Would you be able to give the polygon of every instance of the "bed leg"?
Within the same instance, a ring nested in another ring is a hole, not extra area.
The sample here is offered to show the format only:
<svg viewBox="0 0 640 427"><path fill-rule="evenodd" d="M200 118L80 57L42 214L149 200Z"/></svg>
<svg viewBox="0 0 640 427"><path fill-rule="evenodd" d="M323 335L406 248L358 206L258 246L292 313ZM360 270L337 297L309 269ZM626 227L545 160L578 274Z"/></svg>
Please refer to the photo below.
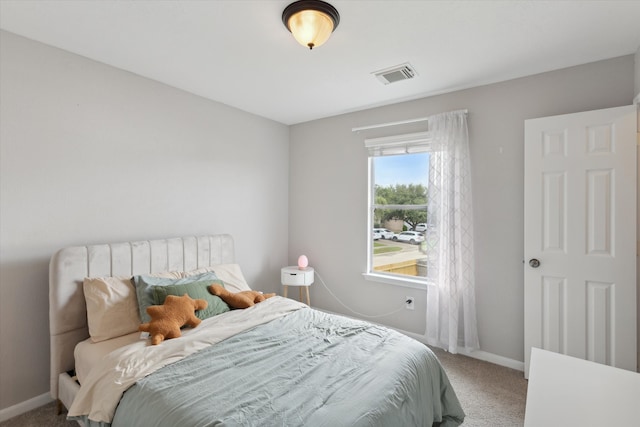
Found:
<svg viewBox="0 0 640 427"><path fill-rule="evenodd" d="M58 415L62 414L64 406L60 399L57 399L56 410L56 415Z"/></svg>

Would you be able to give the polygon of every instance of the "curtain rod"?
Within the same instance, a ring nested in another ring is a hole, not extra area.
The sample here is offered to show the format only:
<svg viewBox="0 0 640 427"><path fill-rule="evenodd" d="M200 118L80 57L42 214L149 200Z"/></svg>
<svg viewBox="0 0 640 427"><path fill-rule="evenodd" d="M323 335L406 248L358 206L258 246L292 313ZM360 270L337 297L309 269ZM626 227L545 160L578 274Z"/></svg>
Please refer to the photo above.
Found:
<svg viewBox="0 0 640 427"><path fill-rule="evenodd" d="M409 119L407 120L391 122L366 126L352 128L352 132L358 132L364 130L380 128L405 124L415 123L417 122L428 121L428 117L422 117L424 118Z"/></svg>
<svg viewBox="0 0 640 427"><path fill-rule="evenodd" d="M358 132L360 131L374 129L399 125L415 123L419 122L428 121L429 117L424 117L420 118L410 119L407 120L391 122L366 126L356 127L352 128L352 132ZM467 114L468 110L457 110Z"/></svg>

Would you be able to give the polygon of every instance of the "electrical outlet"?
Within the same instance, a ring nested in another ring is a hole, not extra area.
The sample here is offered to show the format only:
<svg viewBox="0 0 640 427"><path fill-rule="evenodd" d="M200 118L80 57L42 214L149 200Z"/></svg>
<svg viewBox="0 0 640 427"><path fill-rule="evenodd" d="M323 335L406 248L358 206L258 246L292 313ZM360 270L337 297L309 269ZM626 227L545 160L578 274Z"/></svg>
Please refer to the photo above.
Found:
<svg viewBox="0 0 640 427"><path fill-rule="evenodd" d="M414 299L415 298L407 296L405 300L405 308L409 310L414 310Z"/></svg>

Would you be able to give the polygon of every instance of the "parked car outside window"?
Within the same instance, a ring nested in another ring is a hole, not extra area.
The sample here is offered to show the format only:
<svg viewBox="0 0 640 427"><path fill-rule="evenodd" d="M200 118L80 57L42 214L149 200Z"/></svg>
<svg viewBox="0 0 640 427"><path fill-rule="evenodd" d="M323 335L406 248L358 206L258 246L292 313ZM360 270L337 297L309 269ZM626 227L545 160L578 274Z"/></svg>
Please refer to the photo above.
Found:
<svg viewBox="0 0 640 427"><path fill-rule="evenodd" d="M378 232L374 229L372 233L373 240L379 240L381 237L381 233Z"/></svg>
<svg viewBox="0 0 640 427"><path fill-rule="evenodd" d="M404 231L394 236L393 239L395 241L399 241L408 242L412 244L416 244L424 241L425 239L424 235L420 232L412 231Z"/></svg>
<svg viewBox="0 0 640 427"><path fill-rule="evenodd" d="M375 233L379 233L382 239L391 239L394 237L395 233L385 228L374 228L373 231Z"/></svg>
<svg viewBox="0 0 640 427"><path fill-rule="evenodd" d="M419 232L423 232L427 230L427 224L425 223L420 223L415 226L415 231Z"/></svg>

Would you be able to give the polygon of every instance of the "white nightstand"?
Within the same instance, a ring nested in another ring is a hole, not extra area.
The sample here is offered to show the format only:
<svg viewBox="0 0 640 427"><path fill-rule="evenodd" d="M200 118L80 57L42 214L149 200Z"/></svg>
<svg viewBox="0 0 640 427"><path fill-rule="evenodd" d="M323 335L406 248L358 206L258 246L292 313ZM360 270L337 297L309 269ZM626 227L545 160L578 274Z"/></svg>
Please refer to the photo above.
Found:
<svg viewBox="0 0 640 427"><path fill-rule="evenodd" d="M311 267L307 267L303 269L300 269L296 266L290 266L281 268L281 280L284 290L284 297L287 298L288 286L298 286L300 290L300 300L303 301L303 286L306 291L306 301L307 305L310 305L309 287L314 281L314 269Z"/></svg>

